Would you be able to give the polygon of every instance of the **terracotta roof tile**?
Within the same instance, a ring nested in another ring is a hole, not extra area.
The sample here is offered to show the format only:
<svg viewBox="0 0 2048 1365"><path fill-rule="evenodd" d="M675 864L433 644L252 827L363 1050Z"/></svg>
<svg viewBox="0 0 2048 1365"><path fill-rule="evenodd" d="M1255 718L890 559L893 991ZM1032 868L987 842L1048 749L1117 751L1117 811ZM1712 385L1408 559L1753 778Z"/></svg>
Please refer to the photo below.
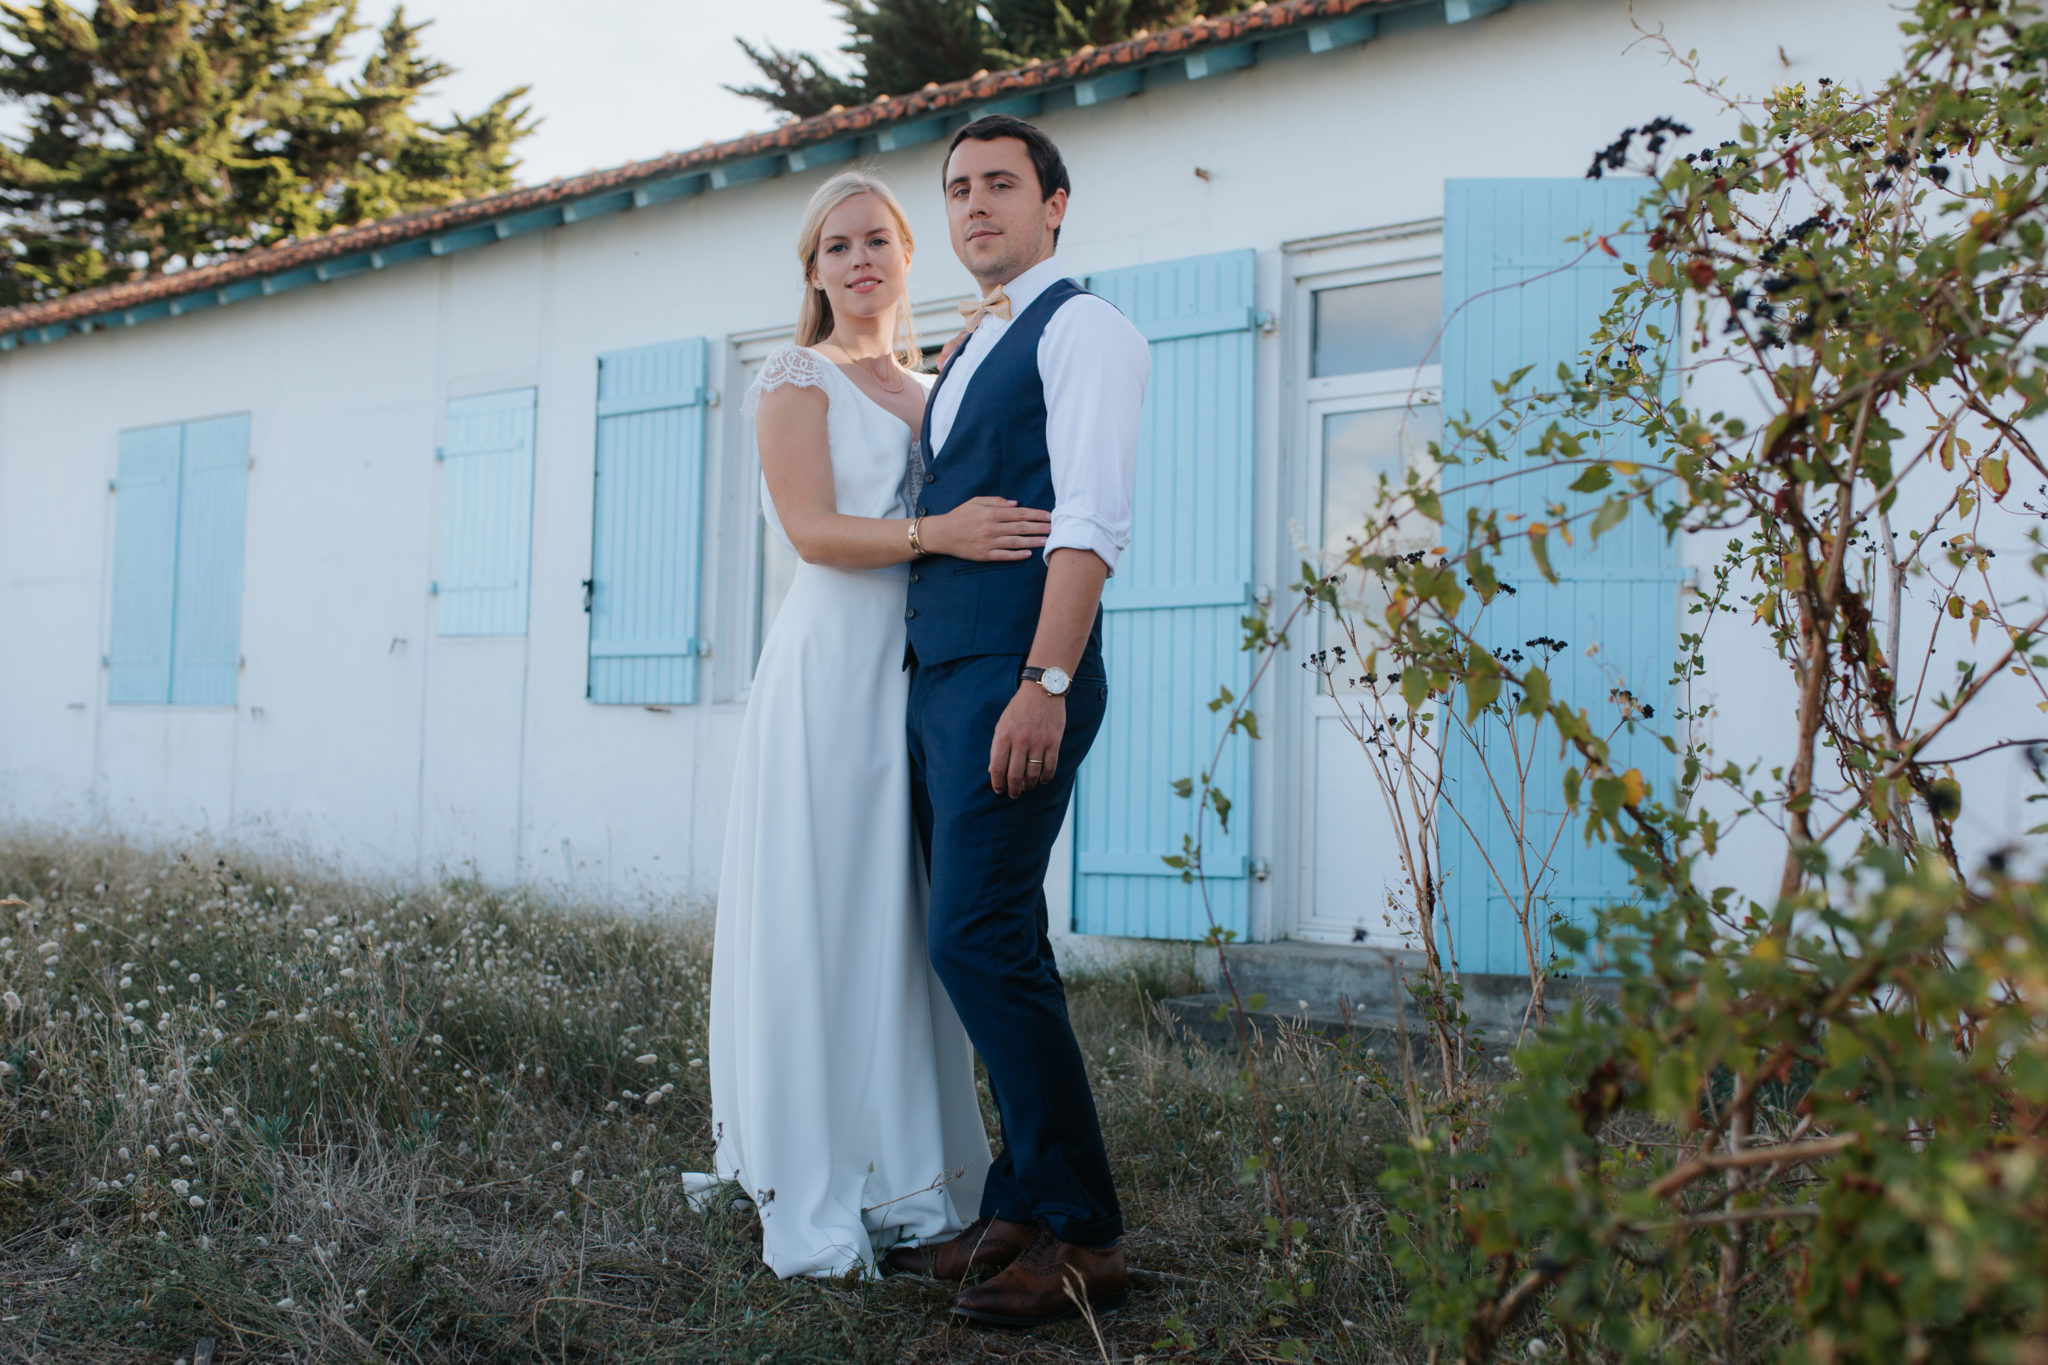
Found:
<svg viewBox="0 0 2048 1365"><path fill-rule="evenodd" d="M1366 10L1387 8L1401 0L1283 0L1100 47L1084 47L1065 57L892 96L690 150L398 216L306 239L250 250L207 265L81 291L61 298L0 310L0 335L109 314L264 278L538 210L775 153L796 151L1012 95L1048 90L1122 68L1141 67L1175 55L1238 42Z"/></svg>

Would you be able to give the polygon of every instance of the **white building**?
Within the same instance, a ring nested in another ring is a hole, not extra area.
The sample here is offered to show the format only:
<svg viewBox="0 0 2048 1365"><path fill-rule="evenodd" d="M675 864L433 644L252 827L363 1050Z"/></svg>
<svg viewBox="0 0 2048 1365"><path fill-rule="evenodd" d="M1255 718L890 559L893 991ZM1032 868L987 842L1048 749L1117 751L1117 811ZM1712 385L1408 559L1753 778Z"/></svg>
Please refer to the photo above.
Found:
<svg viewBox="0 0 2048 1365"><path fill-rule="evenodd" d="M1087 770L1055 887L1055 919L1099 935L1200 937L1203 912L1159 856L1178 851L1190 809L1167 786L1205 765L1216 734L1206 700L1245 672L1236 644L1245 603L1296 580L1300 539L1341 538L1356 476L1403 458L1395 419L1413 386L1456 394L1509 368L1505 352L1457 351L1416 371L1443 311L1443 272L1518 271L1585 225L1584 167L1622 127L1670 113L1716 141L1719 116L1614 0L1288 0L1234 16L660 158L247 255L218 265L0 314L0 820L230 839L389 875L464 870L622 900L715 893L732 751L760 640L788 570L762 543L756 468L740 400L754 364L789 331L800 289L792 240L806 197L834 169L869 163L902 191L921 243L912 278L930 341L944 340L972 283L950 254L938 188L946 138L971 116L996 109L1035 118L1063 147L1076 187L1060 254L1071 271L1127 309L1155 342L1155 371L1135 544L1109 595L1113 712ZM1251 939L1384 940L1380 803L1300 669L1303 640L1258 705L1263 741L1236 741L1218 777L1236 804L1230 833L1209 855L1218 919ZM1745 93L1816 76L1873 82L1898 54L1897 14L1873 0L1642 0L1633 19ZM1533 256L1474 226L1485 211L1530 224ZM1647 568L1635 589L1676 603L1683 564Z"/></svg>

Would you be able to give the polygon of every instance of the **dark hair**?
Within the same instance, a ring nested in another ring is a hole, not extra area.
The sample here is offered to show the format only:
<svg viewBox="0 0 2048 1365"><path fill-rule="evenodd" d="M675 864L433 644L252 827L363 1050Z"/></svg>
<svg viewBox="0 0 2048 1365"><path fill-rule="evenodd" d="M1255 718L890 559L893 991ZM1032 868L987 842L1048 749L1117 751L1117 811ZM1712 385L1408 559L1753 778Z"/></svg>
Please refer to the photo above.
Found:
<svg viewBox="0 0 2048 1365"><path fill-rule="evenodd" d="M970 122L955 134L942 165L942 190L946 179L952 153L962 142L970 139L984 142L1010 138L1024 143L1038 181L1042 200L1049 200L1057 191L1072 193L1068 173L1058 148L1041 130L1026 121L1007 114L990 114ZM1059 230L1055 227L1054 239L1057 244Z"/></svg>

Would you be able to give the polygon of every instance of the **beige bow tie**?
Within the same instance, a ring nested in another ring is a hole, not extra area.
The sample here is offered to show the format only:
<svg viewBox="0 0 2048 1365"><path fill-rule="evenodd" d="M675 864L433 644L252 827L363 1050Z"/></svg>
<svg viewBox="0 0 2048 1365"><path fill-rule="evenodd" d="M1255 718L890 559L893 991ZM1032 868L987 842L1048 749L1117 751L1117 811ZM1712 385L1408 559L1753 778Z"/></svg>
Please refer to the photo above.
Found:
<svg viewBox="0 0 2048 1365"><path fill-rule="evenodd" d="M993 293L975 303L964 303L957 306L965 321L964 332L973 332L985 317L992 316L1006 320L1012 317L1011 303L1005 291L999 286Z"/></svg>

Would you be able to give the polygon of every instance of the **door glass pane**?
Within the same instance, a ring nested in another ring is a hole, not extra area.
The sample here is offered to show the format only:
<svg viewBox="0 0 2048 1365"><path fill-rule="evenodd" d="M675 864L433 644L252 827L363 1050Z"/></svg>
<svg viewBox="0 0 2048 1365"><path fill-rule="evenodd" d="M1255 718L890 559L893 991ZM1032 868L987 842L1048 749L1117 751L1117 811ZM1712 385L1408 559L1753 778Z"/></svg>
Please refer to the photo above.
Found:
<svg viewBox="0 0 2048 1365"><path fill-rule="evenodd" d="M1441 276L1434 274L1316 291L1313 297L1312 377L1318 377L1411 368L1437 358L1430 349L1442 324Z"/></svg>
<svg viewBox="0 0 2048 1365"><path fill-rule="evenodd" d="M1441 413L1435 404L1330 413L1323 418L1320 547L1333 568L1353 542L1365 539L1368 521L1385 516L1381 506L1381 479L1398 488L1408 469L1426 455L1430 443L1440 438ZM1360 626L1359 612L1373 610L1384 600L1376 581L1371 584L1371 599L1366 598L1368 584L1363 572L1353 570L1339 586L1339 598L1355 630ZM1354 644L1327 612L1322 618L1321 645L1326 649L1342 644L1349 652ZM1393 539L1379 541L1378 550L1406 549L1397 532ZM1371 647L1363 637L1356 643Z"/></svg>

